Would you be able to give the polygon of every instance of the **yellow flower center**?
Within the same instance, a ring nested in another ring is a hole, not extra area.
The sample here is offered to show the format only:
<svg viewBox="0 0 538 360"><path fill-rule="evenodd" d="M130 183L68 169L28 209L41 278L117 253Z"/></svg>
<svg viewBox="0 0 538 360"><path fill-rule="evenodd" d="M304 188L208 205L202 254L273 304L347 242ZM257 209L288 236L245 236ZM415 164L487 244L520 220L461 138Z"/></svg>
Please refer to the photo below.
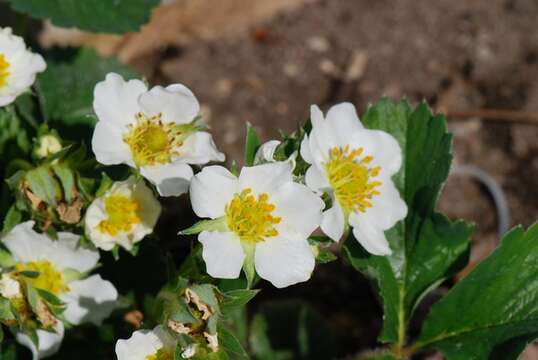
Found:
<svg viewBox="0 0 538 360"><path fill-rule="evenodd" d="M259 194L257 198L252 194L252 189L246 188L240 194L236 194L232 200L226 206L225 211L228 228L243 240L254 242L259 242L264 240L264 238L277 236L278 232L274 226L280 223L281 218L272 216L272 213L275 209L275 205L268 202L269 198L268 194L264 193Z"/></svg>
<svg viewBox="0 0 538 360"><path fill-rule="evenodd" d="M173 352L167 349L162 349L161 347L155 354L147 356L145 360L173 360Z"/></svg>
<svg viewBox="0 0 538 360"><path fill-rule="evenodd" d="M173 156L179 156L177 148L181 146L184 136L177 126L172 123L164 124L162 121L162 114L151 117L147 117L144 113L137 113L136 118L137 122L136 125L129 125L129 132L124 136L123 141L129 145L134 161L138 167L150 165L163 164L169 163Z"/></svg>
<svg viewBox="0 0 538 360"><path fill-rule="evenodd" d="M350 151L349 147L347 144L344 148L335 147L330 150L330 159L325 165L331 187L334 189L335 197L346 213L353 211L365 212L368 208L372 207L371 199L375 196L380 194L377 188L383 184L373 179L378 176L381 170L380 166L371 167L370 164L373 160L373 156L367 156L360 158L363 152L363 148L358 148Z"/></svg>
<svg viewBox="0 0 538 360"><path fill-rule="evenodd" d="M36 288L45 290L55 295L68 291L69 291L69 287L64 282L62 273L57 271L49 261L44 260L40 261L23 263L17 263L15 266L15 271L20 272L24 271L39 272L38 276L34 278L28 277L24 277L24 281Z"/></svg>
<svg viewBox="0 0 538 360"><path fill-rule="evenodd" d="M10 75L9 70L10 65L7 61L4 55L0 53L0 89L6 85L8 76Z"/></svg>
<svg viewBox="0 0 538 360"><path fill-rule="evenodd" d="M129 232L133 226L141 222L141 221L138 215L139 205L136 201L122 194L113 194L106 197L104 200L105 209L108 216L106 220L101 221L98 225L99 230L103 233L105 233L115 237L120 232Z"/></svg>

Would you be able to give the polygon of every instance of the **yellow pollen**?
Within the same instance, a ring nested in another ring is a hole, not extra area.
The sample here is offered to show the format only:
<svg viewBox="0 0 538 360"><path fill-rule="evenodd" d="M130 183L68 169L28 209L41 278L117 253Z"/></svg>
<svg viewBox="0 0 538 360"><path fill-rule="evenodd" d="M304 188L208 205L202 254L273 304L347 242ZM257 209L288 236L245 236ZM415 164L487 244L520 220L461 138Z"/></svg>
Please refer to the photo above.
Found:
<svg viewBox="0 0 538 360"><path fill-rule="evenodd" d="M7 79L10 74L9 71L10 64L7 61L4 55L0 53L0 89L4 87L7 83Z"/></svg>
<svg viewBox="0 0 538 360"><path fill-rule="evenodd" d="M236 194L232 200L226 206L225 211L228 228L243 240L253 242L259 242L264 240L265 238L277 236L278 232L274 226L280 223L282 218L271 216L276 207L270 203L268 194L264 193L259 194L257 198L252 194L252 189L246 188L240 194Z"/></svg>
<svg viewBox="0 0 538 360"><path fill-rule="evenodd" d="M335 197L346 213L353 211L365 212L368 208L372 207L371 199L381 193L377 190L383 183L374 179L381 172L381 167L370 165L373 160L373 156L366 156L360 157L363 153L363 149L359 148L352 150L347 145L343 147L335 147L330 150L330 159L325 165L331 187L334 189Z"/></svg>
<svg viewBox="0 0 538 360"><path fill-rule="evenodd" d="M150 165L163 164L169 163L173 157L179 155L177 148L182 145L183 135L173 123L164 124L162 121L162 114L151 117L147 117L144 113L136 113L136 125L129 125L129 132L124 136L123 141L129 145L134 161L138 167Z"/></svg>
<svg viewBox="0 0 538 360"><path fill-rule="evenodd" d="M159 349L155 354L147 356L145 359L146 360L173 360L173 354L170 350L166 349Z"/></svg>
<svg viewBox="0 0 538 360"><path fill-rule="evenodd" d="M40 261L23 263L17 263L14 269L18 272L26 271L39 272L38 276L34 278L24 277L24 281L36 288L45 290L55 295L58 295L69 290L69 286L65 285L62 274L56 270L52 264L49 261L44 260Z"/></svg>
<svg viewBox="0 0 538 360"><path fill-rule="evenodd" d="M136 201L122 194L113 194L106 197L104 201L105 208L108 218L102 221L98 225L98 229L102 232L114 236L121 232L129 232L133 226L141 222L141 221L138 215L139 205Z"/></svg>

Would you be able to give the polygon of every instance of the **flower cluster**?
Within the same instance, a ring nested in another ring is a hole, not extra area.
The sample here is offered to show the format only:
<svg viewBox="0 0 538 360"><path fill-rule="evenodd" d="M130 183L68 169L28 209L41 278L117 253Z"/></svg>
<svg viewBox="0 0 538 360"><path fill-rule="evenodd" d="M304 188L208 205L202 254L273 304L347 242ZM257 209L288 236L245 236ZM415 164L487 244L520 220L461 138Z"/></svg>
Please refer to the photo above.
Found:
<svg viewBox="0 0 538 360"><path fill-rule="evenodd" d="M285 152L286 143L272 140L254 149L252 160L239 170L209 163L224 161L201 117L199 101L186 86L179 84L149 88L141 79L126 80L118 74L110 73L94 89L93 109L97 118L91 144L96 161L105 166L126 165L123 175L89 179L82 176L85 153L62 146L62 138L48 130L37 139L33 155L40 163L33 169L17 174L10 185L28 205L27 221L20 221L0 238L7 254L1 255L0 303L10 309L1 321L10 328L18 341L31 349L35 359L46 357L58 351L66 327L87 322L99 325L117 306L118 293L111 283L92 273L99 266L100 250L118 255L120 248L136 255L140 242L154 231L162 211L160 197L176 197L188 192L194 213L202 219L180 234L196 235L201 247L199 256L209 276L216 279L236 279L245 274L247 292L261 278L280 288L306 281L312 276L320 250L312 235L317 231L337 243L351 235L373 256L391 255L391 246L384 232L406 217L407 207L393 181L402 164L402 151L397 141L386 132L367 129L361 123L352 104L344 103L331 107L325 117L317 105L311 108L311 131L298 133L293 152ZM136 330L130 339L117 341L118 360L176 359L178 346L182 358L219 351L219 327L223 311L220 306L228 296L213 283L195 284L188 279L161 292L163 314L160 324L150 330ZM0 29L0 107L10 104L33 83L37 73L46 70L42 57L28 51L22 39L11 34L11 29Z"/></svg>

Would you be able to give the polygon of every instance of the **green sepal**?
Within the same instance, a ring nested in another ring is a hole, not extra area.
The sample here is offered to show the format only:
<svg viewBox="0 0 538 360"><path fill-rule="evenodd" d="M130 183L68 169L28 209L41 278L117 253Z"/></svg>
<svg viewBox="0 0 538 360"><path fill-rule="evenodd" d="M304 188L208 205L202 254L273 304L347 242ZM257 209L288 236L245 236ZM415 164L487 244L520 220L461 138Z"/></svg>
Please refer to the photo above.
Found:
<svg viewBox="0 0 538 360"><path fill-rule="evenodd" d="M222 218L207 220L201 220L196 223L192 226L186 229L179 231L177 235L192 235L197 234L203 231L218 231L222 232L227 231L226 221L225 217L220 217Z"/></svg>

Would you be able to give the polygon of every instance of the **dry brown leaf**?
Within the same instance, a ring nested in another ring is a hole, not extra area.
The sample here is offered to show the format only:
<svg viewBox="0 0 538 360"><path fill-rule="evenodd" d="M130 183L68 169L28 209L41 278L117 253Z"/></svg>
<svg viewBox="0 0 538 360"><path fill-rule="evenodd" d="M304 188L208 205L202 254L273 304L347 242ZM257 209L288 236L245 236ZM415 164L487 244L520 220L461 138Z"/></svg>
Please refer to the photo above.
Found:
<svg viewBox="0 0 538 360"><path fill-rule="evenodd" d="M69 224L76 224L80 221L81 217L81 210L83 206L83 202L77 198L72 204L68 204L64 202L59 203L56 209L59 217L62 222Z"/></svg>
<svg viewBox="0 0 538 360"><path fill-rule="evenodd" d="M141 326L143 322L144 317L143 313L137 310L136 310L128 312L124 316L124 321L128 323L134 327L135 329L139 329Z"/></svg>

